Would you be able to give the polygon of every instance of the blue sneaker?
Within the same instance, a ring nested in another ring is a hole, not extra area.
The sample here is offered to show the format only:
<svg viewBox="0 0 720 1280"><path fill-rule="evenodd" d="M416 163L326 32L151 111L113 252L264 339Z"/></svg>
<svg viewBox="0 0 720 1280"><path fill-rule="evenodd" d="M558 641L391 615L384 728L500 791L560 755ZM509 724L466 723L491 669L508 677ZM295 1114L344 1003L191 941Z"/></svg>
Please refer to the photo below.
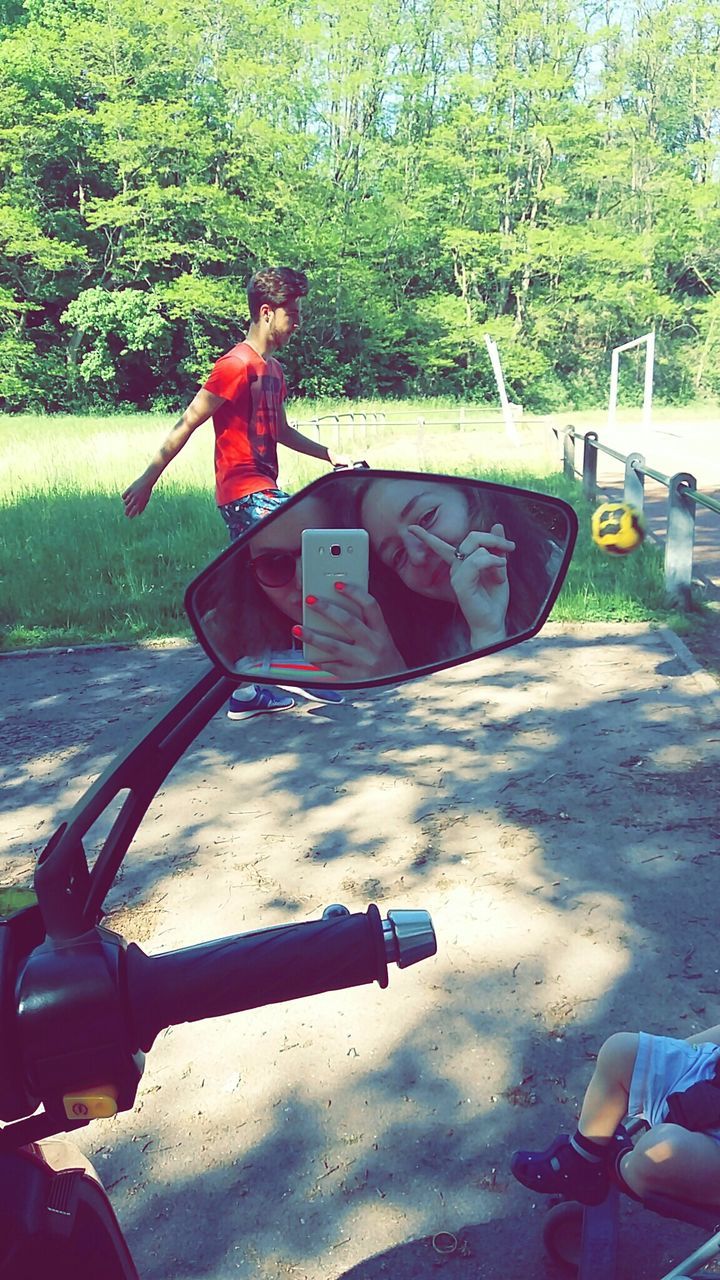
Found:
<svg viewBox="0 0 720 1280"><path fill-rule="evenodd" d="M266 686L256 686L254 696L250 699L244 699L232 694L228 704L227 717L232 720L242 720L262 713L289 710L296 704L294 698L279 690Z"/></svg>
<svg viewBox="0 0 720 1280"><path fill-rule="evenodd" d="M342 705L345 701L344 695L337 691L326 687L311 689L306 689L299 687L295 687L283 686L289 693L296 694L310 701L331 705Z"/></svg>

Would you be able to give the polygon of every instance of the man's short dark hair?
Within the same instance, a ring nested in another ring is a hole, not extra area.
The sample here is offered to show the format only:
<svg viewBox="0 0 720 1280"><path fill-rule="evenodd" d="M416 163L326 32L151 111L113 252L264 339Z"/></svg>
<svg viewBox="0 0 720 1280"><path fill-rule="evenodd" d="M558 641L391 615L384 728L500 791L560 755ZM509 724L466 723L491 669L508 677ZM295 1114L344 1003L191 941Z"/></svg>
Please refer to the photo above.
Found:
<svg viewBox="0 0 720 1280"><path fill-rule="evenodd" d="M271 268L262 269L253 275L248 283L247 294L251 319L254 323L259 319L261 305L266 304L274 308L308 295L308 279L304 272L285 267Z"/></svg>

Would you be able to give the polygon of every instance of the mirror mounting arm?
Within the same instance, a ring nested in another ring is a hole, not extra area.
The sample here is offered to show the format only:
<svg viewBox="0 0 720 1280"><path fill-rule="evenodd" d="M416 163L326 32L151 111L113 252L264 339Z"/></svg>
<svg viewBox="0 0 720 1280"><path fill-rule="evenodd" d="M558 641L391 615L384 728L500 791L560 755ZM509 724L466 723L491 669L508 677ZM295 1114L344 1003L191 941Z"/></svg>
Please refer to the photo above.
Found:
<svg viewBox="0 0 720 1280"><path fill-rule="evenodd" d="M47 936L56 942L71 939L93 927L101 917L105 899L134 835L160 786L183 753L229 697L238 682L211 668L156 720L150 730L142 735L95 781L51 839L41 855L35 873L35 889ZM123 790L128 793L91 871L89 871L82 839Z"/></svg>

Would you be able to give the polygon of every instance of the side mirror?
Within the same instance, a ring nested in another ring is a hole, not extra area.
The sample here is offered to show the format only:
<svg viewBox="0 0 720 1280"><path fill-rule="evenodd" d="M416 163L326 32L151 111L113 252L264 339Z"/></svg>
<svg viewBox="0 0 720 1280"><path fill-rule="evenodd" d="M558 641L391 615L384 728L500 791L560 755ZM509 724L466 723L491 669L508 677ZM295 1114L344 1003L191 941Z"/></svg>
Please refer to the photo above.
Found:
<svg viewBox="0 0 720 1280"><path fill-rule="evenodd" d="M448 476L391 471L344 471L322 476L232 544L187 587L184 604L199 640L217 668L241 681L352 688L399 682L514 645L535 635L546 621L564 579L577 535L577 518L572 508L560 499L499 484Z"/></svg>

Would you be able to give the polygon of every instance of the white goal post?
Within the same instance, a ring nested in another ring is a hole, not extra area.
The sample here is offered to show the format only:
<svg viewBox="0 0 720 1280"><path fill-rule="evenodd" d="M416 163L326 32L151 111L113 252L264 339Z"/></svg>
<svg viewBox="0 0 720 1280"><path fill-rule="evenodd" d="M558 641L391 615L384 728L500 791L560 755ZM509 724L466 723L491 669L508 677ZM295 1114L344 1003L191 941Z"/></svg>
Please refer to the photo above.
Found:
<svg viewBox="0 0 720 1280"><path fill-rule="evenodd" d="M487 332L484 336L486 345L494 373L500 401L506 434L514 444L519 444L519 435L516 428L513 407L508 399L497 345Z"/></svg>
<svg viewBox="0 0 720 1280"><path fill-rule="evenodd" d="M652 422L652 405L655 349L655 330L652 331L635 339L615 347L612 351L611 364L610 389L607 424L609 428L615 427L618 390L619 358L622 353L646 344L642 426L649 429Z"/></svg>

